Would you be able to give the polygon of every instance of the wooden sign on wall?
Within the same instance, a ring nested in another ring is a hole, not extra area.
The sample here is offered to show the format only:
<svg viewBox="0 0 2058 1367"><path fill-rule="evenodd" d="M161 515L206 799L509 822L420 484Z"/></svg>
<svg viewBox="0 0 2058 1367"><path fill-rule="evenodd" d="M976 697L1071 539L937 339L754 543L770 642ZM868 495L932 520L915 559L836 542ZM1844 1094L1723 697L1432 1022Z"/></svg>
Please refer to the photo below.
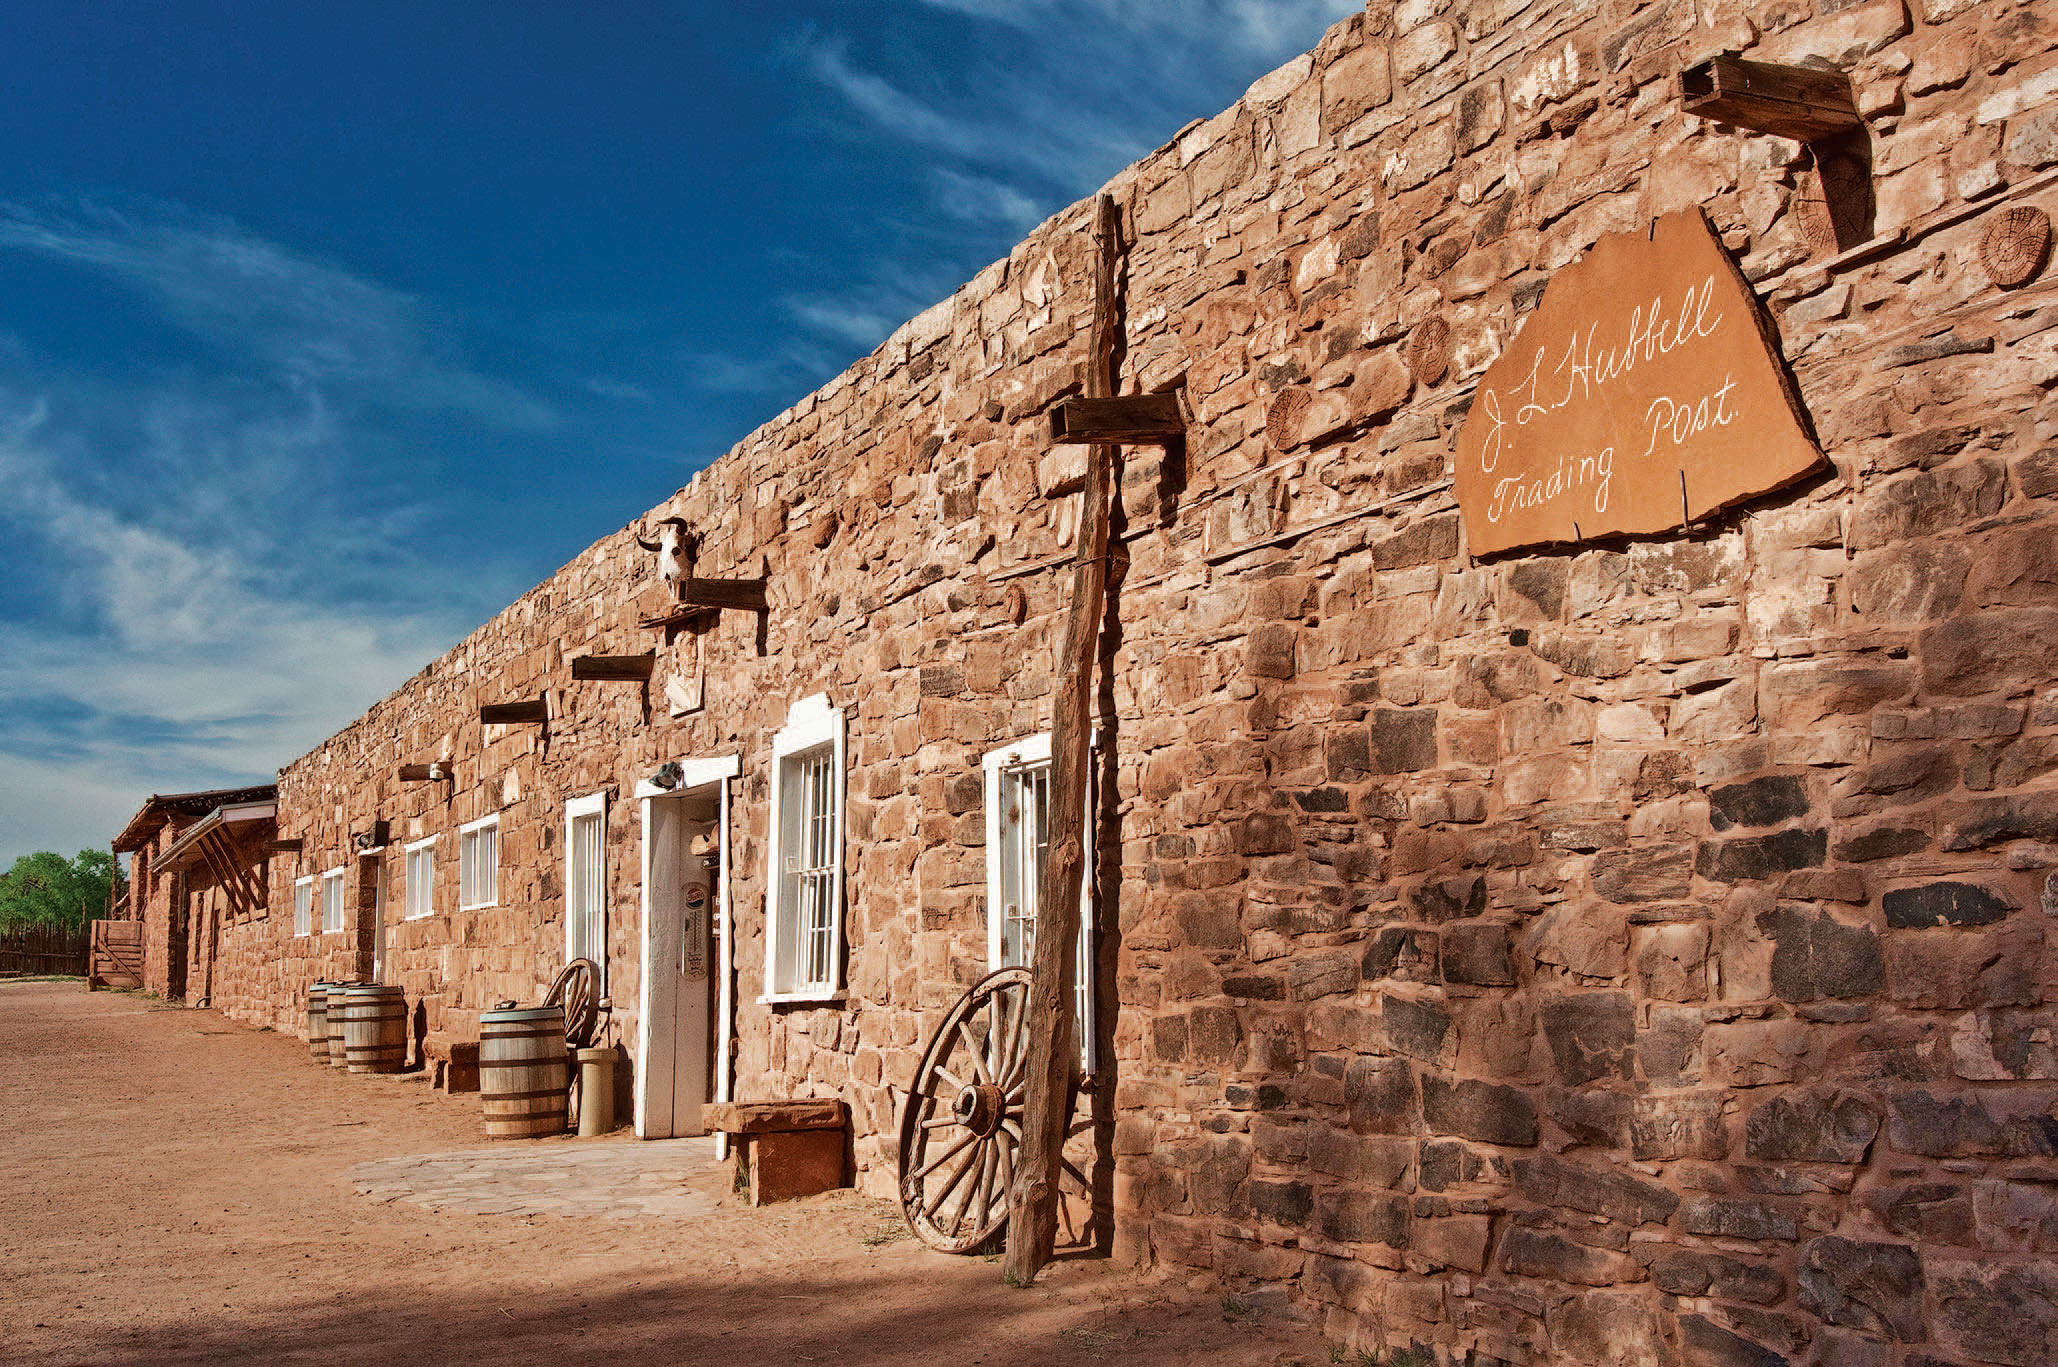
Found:
<svg viewBox="0 0 2058 1367"><path fill-rule="evenodd" d="M1824 464L1800 419L1800 402L1779 363L1773 327L1698 208L1659 218L1649 233L1615 234L1553 277L1535 313L1483 378L1459 439L1455 482L1472 554L1674 529L1725 507L1787 485Z"/></svg>

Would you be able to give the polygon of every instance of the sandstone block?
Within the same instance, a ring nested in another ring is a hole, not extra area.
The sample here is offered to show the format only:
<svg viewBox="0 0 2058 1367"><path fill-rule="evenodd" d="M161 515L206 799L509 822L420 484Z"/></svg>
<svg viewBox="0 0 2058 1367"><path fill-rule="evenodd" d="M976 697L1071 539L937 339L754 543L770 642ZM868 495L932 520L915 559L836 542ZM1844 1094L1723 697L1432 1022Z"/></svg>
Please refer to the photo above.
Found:
<svg viewBox="0 0 2058 1367"><path fill-rule="evenodd" d="M2058 1118L2051 1113L2058 1101L2048 1090L2005 1095L1970 1092L1940 1096L1923 1087L1892 1093L1888 1098L1888 1142L1897 1152L1935 1157L2058 1157Z"/></svg>
<svg viewBox="0 0 2058 1367"><path fill-rule="evenodd" d="M2058 638L2058 608L2004 608L1950 619L1923 630L1918 640L1923 686L1932 693L1956 696L2023 690L2047 681L2041 652L2023 649L2024 642L2049 642Z"/></svg>
<svg viewBox="0 0 2058 1367"><path fill-rule="evenodd" d="M1766 879L1785 872L1821 865L1827 852L1827 829L1789 828L1768 835L1702 842L1696 854L1695 869L1702 876L1718 882L1736 882Z"/></svg>
<svg viewBox="0 0 2058 1367"><path fill-rule="evenodd" d="M1545 997L1540 1013L1546 1038L1562 1079L1570 1087L1603 1077L1628 1078L1632 1075L1632 1051L1635 1036L1633 999L1625 992L1591 992Z"/></svg>
<svg viewBox="0 0 2058 1367"><path fill-rule="evenodd" d="M1375 1243L1394 1248L1405 1248L1409 1246L1410 1217L1408 1197L1379 1192L1343 1190L1326 1194L1321 1198L1318 1228L1325 1238L1345 1243Z"/></svg>
<svg viewBox="0 0 2058 1367"><path fill-rule="evenodd" d="M1622 1173L1610 1172L1551 1156L1539 1156L1514 1160L1517 1190L1540 1205L1569 1207L1632 1225L1667 1222L1680 1205L1681 1197L1663 1186Z"/></svg>
<svg viewBox="0 0 2058 1367"><path fill-rule="evenodd" d="M1444 1266L1476 1273L1484 1272L1490 1244L1491 1220L1486 1215L1458 1214L1414 1220L1409 1235L1413 1253Z"/></svg>
<svg viewBox="0 0 2058 1367"><path fill-rule="evenodd" d="M1421 1079L1421 1118L1431 1133L1524 1147L1537 1143L1538 1125L1534 1101L1520 1089L1476 1080L1451 1081L1432 1072Z"/></svg>
<svg viewBox="0 0 2058 1367"><path fill-rule="evenodd" d="M1392 95L1393 76L1389 48L1384 42L1369 42L1335 60L1322 75L1322 129L1331 138L1370 111L1388 103Z"/></svg>
<svg viewBox="0 0 2058 1367"><path fill-rule="evenodd" d="M1370 728L1372 772L1388 774L1412 772L1433 767L1437 764L1435 710L1430 708L1405 709L1381 708L1376 710Z"/></svg>
<svg viewBox="0 0 2058 1367"><path fill-rule="evenodd" d="M1442 979L1450 983L1484 986L1508 986L1517 982L1511 952L1512 927L1502 923L1468 922L1444 926L1442 933Z"/></svg>
<svg viewBox="0 0 2058 1367"><path fill-rule="evenodd" d="M1432 983L1440 981L1438 933L1386 926L1369 941L1359 967L1360 976L1367 981L1386 979Z"/></svg>
<svg viewBox="0 0 2058 1367"><path fill-rule="evenodd" d="M1403 1060L1356 1057L1348 1063L1343 1086L1351 1130L1361 1134L1406 1134L1415 1132L1423 1113L1412 1068Z"/></svg>
<svg viewBox="0 0 2058 1367"><path fill-rule="evenodd" d="M1863 1163L1879 1130L1883 1114L1876 1103L1864 1095L1839 1088L1826 1086L1791 1090L1753 1109L1746 1124L1746 1154L1753 1158L1774 1161L1827 1162L1853 1164Z"/></svg>
<svg viewBox="0 0 2058 1367"><path fill-rule="evenodd" d="M1651 1279L1660 1289L1674 1295L1691 1296L1712 1295L1723 1299L1768 1304L1777 1302L1785 1295L1785 1280L1774 1266L1706 1250L1672 1249L1663 1254L1651 1267Z"/></svg>
<svg viewBox="0 0 2058 1367"><path fill-rule="evenodd" d="M1709 795L1710 823L1716 831L1725 831L1735 827L1768 827L1806 815L1809 810L1808 794L1801 778L1793 775L1771 775L1745 782L1711 789Z"/></svg>
<svg viewBox="0 0 2058 1367"><path fill-rule="evenodd" d="M1781 1000L1800 1001L1861 996L1879 990L1884 978L1884 967L1877 935L1867 927L1844 925L1825 913L1811 913L1797 906L1782 905L1757 917L1758 928L1776 942L1771 964L1771 986Z"/></svg>
<svg viewBox="0 0 2058 1367"><path fill-rule="evenodd" d="M1792 1213L1779 1207L1748 1198L1697 1196L1685 1201L1682 1213L1682 1226L1688 1233L1753 1240L1796 1240L1799 1236L1798 1225Z"/></svg>
<svg viewBox="0 0 2058 1367"><path fill-rule="evenodd" d="M2012 1266L1988 1261L1934 1259L1927 1270L1929 1285L1937 1306L1936 1337L1945 1350L1980 1362L2015 1367L2035 1367L2058 1360L2058 1269L2045 1261Z"/></svg>
<svg viewBox="0 0 2058 1367"><path fill-rule="evenodd" d="M1975 1219L1971 1188L1957 1182L1930 1182L1879 1188L1867 1194L1866 1201L1890 1231L1930 1244L1965 1245L1974 1241Z"/></svg>
<svg viewBox="0 0 2058 1367"><path fill-rule="evenodd" d="M1675 900L1689 894L1695 858L1695 848L1688 844L1651 844L1600 853L1591 865L1594 893L1611 902L1630 903Z"/></svg>
<svg viewBox="0 0 2058 1367"><path fill-rule="evenodd" d="M1732 1135L1726 1115L1728 1099L1720 1092L1635 1097L1631 1106L1631 1151L1638 1160L1702 1159L1716 1161L1728 1158Z"/></svg>
<svg viewBox="0 0 2058 1367"><path fill-rule="evenodd" d="M1645 1268L1625 1254L1575 1243L1558 1235L1515 1227L1502 1240L1501 1267L1508 1274L1590 1286L1605 1286L1645 1280Z"/></svg>
<svg viewBox="0 0 2058 1367"><path fill-rule="evenodd" d="M1797 1276L1799 1306L1827 1323L1848 1326L1883 1334L1901 1342L1920 1342L1926 1338L1923 1321L1924 1278L1921 1261L1915 1250L1907 1245L1861 1242L1838 1237L1812 1239L1803 1249Z"/></svg>
<svg viewBox="0 0 2058 1367"><path fill-rule="evenodd" d="M2002 918L2012 907L2012 903L1983 886L1946 881L1887 891L1882 898L1882 905L1890 928L1907 928L1946 925L1960 926L1989 924Z"/></svg>

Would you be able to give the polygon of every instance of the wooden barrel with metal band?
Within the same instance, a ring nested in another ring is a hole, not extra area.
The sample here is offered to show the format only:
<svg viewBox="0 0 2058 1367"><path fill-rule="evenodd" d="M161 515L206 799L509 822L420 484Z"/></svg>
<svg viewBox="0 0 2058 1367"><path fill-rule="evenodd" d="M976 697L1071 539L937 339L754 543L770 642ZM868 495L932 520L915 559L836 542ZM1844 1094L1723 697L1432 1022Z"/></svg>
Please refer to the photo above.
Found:
<svg viewBox="0 0 2058 1367"><path fill-rule="evenodd" d="M307 1040L311 1061L320 1064L328 1063L328 1040L327 1001L330 990L335 985L328 980L318 980L309 987L307 995Z"/></svg>
<svg viewBox="0 0 2058 1367"><path fill-rule="evenodd" d="M487 1135L496 1139L530 1138L563 1133L567 1127L567 1098L570 1076L562 1006L492 1010L480 1017L480 1086Z"/></svg>
<svg viewBox="0 0 2058 1367"><path fill-rule="evenodd" d="M331 1067L342 1068L346 1066L346 1041L336 1013L343 1004L343 995L348 988L357 984L339 980L329 982L327 1026L327 1062Z"/></svg>
<svg viewBox="0 0 2058 1367"><path fill-rule="evenodd" d="M406 1061L406 1003L403 989L393 985L358 985L341 989L343 1005L342 1026L348 1070L354 1073L399 1073Z"/></svg>

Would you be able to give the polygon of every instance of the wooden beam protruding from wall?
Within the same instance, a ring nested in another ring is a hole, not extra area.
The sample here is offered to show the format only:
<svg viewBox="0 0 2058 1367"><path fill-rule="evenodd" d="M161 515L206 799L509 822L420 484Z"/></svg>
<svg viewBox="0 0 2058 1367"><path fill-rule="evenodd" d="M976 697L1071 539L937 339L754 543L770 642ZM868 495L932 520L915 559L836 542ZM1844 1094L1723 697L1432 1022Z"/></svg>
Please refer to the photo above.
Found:
<svg viewBox="0 0 2058 1367"><path fill-rule="evenodd" d="M635 655L621 656L605 656L595 655L575 658L572 662L571 677L578 681L649 681L654 671L655 651Z"/></svg>
<svg viewBox="0 0 2058 1367"><path fill-rule="evenodd" d="M548 721L548 700L540 698L515 702L481 704L479 710L480 721L485 724L540 724Z"/></svg>
<svg viewBox="0 0 2058 1367"><path fill-rule="evenodd" d="M292 853L296 854L302 852L304 844L303 838L295 837L270 840L265 842L262 851L266 856Z"/></svg>
<svg viewBox="0 0 2058 1367"><path fill-rule="evenodd" d="M721 609L733 609L763 613L768 610L766 579L713 579L694 576L680 582L679 601L682 606Z"/></svg>
<svg viewBox="0 0 2058 1367"><path fill-rule="evenodd" d="M398 780L405 783L454 781L454 763L448 759L425 764L406 764L399 766L397 773Z"/></svg>
<svg viewBox="0 0 2058 1367"><path fill-rule="evenodd" d="M1053 442L1073 443L1156 444L1182 439L1188 429L1178 393L1160 393L1104 397L1080 397L1063 400L1050 410L1050 431Z"/></svg>
<svg viewBox="0 0 2058 1367"><path fill-rule="evenodd" d="M1837 138L1863 129L1848 75L1841 71L1750 61L1729 53L1682 70L1679 79L1683 112L1806 143Z"/></svg>

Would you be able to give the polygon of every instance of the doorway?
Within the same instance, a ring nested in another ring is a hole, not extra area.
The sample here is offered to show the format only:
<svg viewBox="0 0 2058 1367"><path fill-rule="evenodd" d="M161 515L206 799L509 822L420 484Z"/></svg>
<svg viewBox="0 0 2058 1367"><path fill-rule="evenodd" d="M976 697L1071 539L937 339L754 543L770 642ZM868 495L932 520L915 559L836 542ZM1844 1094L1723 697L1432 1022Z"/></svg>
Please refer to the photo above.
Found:
<svg viewBox="0 0 2058 1367"><path fill-rule="evenodd" d="M703 1134L702 1108L708 1101L728 1099L726 1024L730 1007L728 939L728 781L736 772L735 756L720 760L687 762L665 776L674 786L637 785L642 808L643 857L642 980L637 1054L635 1128L639 1139L659 1139Z"/></svg>

